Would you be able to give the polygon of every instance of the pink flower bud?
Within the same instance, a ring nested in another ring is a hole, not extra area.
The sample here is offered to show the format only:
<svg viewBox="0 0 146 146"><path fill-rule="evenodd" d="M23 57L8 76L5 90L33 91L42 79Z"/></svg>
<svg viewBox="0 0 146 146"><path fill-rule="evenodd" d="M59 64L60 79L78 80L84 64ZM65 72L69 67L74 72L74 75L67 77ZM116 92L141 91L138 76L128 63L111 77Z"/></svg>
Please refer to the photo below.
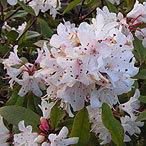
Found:
<svg viewBox="0 0 146 146"><path fill-rule="evenodd" d="M42 117L40 119L42 127L45 131L48 131L49 129L49 125L46 119Z"/></svg>

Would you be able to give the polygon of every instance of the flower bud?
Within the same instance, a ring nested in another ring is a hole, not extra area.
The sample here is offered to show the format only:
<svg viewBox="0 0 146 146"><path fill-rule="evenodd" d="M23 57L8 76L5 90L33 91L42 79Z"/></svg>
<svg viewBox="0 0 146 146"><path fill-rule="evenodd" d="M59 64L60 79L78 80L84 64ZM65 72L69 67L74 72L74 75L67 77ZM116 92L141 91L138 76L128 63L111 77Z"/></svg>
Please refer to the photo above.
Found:
<svg viewBox="0 0 146 146"><path fill-rule="evenodd" d="M45 131L48 131L49 130L49 126L48 122L45 118L41 117L40 119L42 127Z"/></svg>

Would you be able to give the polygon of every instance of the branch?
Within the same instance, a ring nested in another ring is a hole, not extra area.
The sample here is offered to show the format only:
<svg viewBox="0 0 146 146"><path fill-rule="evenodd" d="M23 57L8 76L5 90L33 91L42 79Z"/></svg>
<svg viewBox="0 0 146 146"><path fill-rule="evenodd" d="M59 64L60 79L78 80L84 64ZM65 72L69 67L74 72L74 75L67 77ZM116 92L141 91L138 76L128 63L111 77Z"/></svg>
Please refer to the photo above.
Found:
<svg viewBox="0 0 146 146"><path fill-rule="evenodd" d="M17 44L20 40L25 34L32 26L35 22L36 22L37 18L36 16L32 21L30 25L21 35L15 42L14 41L13 48L16 44L17 46Z"/></svg>
<svg viewBox="0 0 146 146"><path fill-rule="evenodd" d="M35 22L36 22L37 18L36 16L32 21L30 25L21 35L14 43L12 46L12 48L10 48L8 52L3 56L3 60L4 59L14 46L17 45L17 44L20 40L25 34L32 26Z"/></svg>
<svg viewBox="0 0 146 146"><path fill-rule="evenodd" d="M0 6L1 12L0 25L0 35L1 33L2 28L4 21L4 15L3 6L1 2L1 0L0 1Z"/></svg>
<svg viewBox="0 0 146 146"><path fill-rule="evenodd" d="M81 5L80 10L78 14L78 18L77 16L78 20L82 11L85 0L83 0Z"/></svg>
<svg viewBox="0 0 146 146"><path fill-rule="evenodd" d="M89 12L89 13L82 17L81 16L81 21L85 19L97 9L95 7L94 9Z"/></svg>
<svg viewBox="0 0 146 146"><path fill-rule="evenodd" d="M101 0L101 2L102 8L104 5L104 4L103 0Z"/></svg>
<svg viewBox="0 0 146 146"><path fill-rule="evenodd" d="M21 6L17 7L15 12L14 12L3 21L6 21L18 12L21 8ZM27 2L26 5L30 2L33 0L31 0Z"/></svg>

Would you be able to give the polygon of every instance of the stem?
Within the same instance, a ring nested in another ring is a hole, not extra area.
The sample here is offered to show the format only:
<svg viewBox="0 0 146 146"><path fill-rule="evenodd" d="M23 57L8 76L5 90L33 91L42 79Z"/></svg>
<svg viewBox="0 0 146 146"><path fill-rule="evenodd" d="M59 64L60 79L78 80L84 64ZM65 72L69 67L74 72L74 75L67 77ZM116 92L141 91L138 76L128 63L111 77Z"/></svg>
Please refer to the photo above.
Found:
<svg viewBox="0 0 146 146"><path fill-rule="evenodd" d="M14 48L15 44L16 46L19 41L25 34L32 26L35 22L36 22L37 18L36 16L32 21L30 25L21 35L14 43L13 46Z"/></svg>
<svg viewBox="0 0 146 146"><path fill-rule="evenodd" d="M15 12L14 12L3 21L6 21L18 12L21 8L20 6L18 7L17 7Z"/></svg>
<svg viewBox="0 0 146 146"><path fill-rule="evenodd" d="M101 0L101 2L102 8L104 5L104 4L103 0Z"/></svg>
<svg viewBox="0 0 146 146"><path fill-rule="evenodd" d="M82 17L81 21L85 19L97 9L95 7L94 9L89 12L89 13Z"/></svg>
<svg viewBox="0 0 146 146"><path fill-rule="evenodd" d="M85 0L83 0L79 11L77 19L78 18L79 20L80 15L82 12L83 7Z"/></svg>
<svg viewBox="0 0 146 146"><path fill-rule="evenodd" d="M0 25L0 33L1 35L2 28L4 21L4 15L3 6L1 2L1 0L0 1L0 6L1 12Z"/></svg>

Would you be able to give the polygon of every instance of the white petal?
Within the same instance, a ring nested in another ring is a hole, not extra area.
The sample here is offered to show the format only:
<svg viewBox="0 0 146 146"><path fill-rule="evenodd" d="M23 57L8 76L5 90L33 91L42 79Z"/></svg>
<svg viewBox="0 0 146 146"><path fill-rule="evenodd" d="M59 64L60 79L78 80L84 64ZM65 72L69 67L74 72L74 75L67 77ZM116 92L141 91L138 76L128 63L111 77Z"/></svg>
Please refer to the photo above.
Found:
<svg viewBox="0 0 146 146"><path fill-rule="evenodd" d="M14 5L17 4L17 0L7 0L7 1L10 5Z"/></svg>
<svg viewBox="0 0 146 146"><path fill-rule="evenodd" d="M59 133L58 137L62 137L65 138L67 136L68 132L68 131L67 127L64 126Z"/></svg>

